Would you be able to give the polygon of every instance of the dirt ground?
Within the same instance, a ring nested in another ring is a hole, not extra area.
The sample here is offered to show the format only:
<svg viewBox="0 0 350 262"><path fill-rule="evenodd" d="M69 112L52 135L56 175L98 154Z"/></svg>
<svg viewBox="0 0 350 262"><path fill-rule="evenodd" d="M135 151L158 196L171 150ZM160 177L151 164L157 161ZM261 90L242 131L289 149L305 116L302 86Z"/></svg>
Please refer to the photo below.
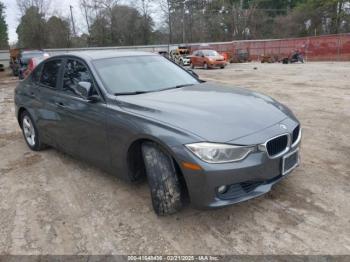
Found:
<svg viewBox="0 0 350 262"><path fill-rule="evenodd" d="M275 186L269 194L250 201L219 210L201 211L187 207L181 212L173 216L160 218L153 213L147 184L130 185L96 169L88 164L80 162L53 149L49 149L39 153L31 152L25 144L14 116L13 96L16 81L1 74L0 83L0 254L350 254L350 63L313 63L294 65L268 64L234 64L223 70L196 70L203 79L241 86L268 94L289 106L301 120L304 131L301 167L283 181Z"/></svg>

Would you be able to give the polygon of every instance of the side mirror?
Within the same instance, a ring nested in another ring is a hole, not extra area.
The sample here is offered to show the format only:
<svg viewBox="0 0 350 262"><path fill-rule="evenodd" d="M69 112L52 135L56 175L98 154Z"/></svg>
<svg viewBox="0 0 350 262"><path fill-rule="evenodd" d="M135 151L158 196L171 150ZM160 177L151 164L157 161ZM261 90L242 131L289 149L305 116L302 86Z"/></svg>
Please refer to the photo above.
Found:
<svg viewBox="0 0 350 262"><path fill-rule="evenodd" d="M76 90L79 95L85 98L87 98L91 92L92 86L93 85L89 82L85 82L83 81L78 83L78 87L77 89L79 90Z"/></svg>
<svg viewBox="0 0 350 262"><path fill-rule="evenodd" d="M91 95L93 96L89 96L88 95L87 100L92 103L96 103L100 101L100 96L96 95Z"/></svg>

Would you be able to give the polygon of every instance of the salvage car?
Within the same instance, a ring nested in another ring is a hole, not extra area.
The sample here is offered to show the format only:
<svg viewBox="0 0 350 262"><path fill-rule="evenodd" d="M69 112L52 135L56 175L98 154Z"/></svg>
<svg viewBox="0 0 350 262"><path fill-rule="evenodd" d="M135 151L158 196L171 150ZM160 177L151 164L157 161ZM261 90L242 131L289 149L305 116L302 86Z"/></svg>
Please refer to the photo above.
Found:
<svg viewBox="0 0 350 262"><path fill-rule="evenodd" d="M174 62L183 66L189 66L191 61L190 57L189 56L190 52L188 48L184 46L181 46L176 49L170 51L170 57Z"/></svg>
<svg viewBox="0 0 350 262"><path fill-rule="evenodd" d="M222 69L226 67L227 63L224 57L214 50L195 50L191 56L191 65L192 69L199 66L199 67L203 67L205 69L216 68L220 68Z"/></svg>
<svg viewBox="0 0 350 262"><path fill-rule="evenodd" d="M34 68L34 67L42 61L49 57L49 54L43 51L39 50L30 50L26 51L21 51L20 55L18 59L18 75L20 80L24 79Z"/></svg>
<svg viewBox="0 0 350 262"><path fill-rule="evenodd" d="M39 64L29 76L15 88L15 112L26 142L30 149L38 151L51 146L90 163L127 181L139 181L147 178L154 210L159 215L172 214L180 210L188 198L195 208L218 208L247 200L269 192L272 186L290 174L299 164L299 151L301 139L301 126L295 115L285 106L268 96L241 88L232 88L201 80L193 73L159 55L141 52L102 51L96 52L82 52L52 57Z"/></svg>

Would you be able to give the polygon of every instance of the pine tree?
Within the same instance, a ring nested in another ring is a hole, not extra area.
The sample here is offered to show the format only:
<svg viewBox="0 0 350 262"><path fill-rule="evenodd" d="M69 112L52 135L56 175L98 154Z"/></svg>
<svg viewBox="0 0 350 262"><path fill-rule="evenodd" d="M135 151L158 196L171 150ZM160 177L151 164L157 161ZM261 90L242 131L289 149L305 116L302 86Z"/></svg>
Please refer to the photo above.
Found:
<svg viewBox="0 0 350 262"><path fill-rule="evenodd" d="M5 20L5 16L4 11L5 13L5 7L3 3L1 1L0 3L0 49L7 49L8 47L8 27Z"/></svg>

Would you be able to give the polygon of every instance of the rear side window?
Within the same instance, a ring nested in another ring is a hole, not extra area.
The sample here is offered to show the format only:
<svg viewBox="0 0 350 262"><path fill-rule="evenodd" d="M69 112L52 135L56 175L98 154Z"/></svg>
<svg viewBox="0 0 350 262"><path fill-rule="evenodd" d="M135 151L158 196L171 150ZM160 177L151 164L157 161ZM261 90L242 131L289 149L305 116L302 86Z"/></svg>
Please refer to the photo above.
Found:
<svg viewBox="0 0 350 262"><path fill-rule="evenodd" d="M44 85L52 88L56 88L56 85L59 71L62 61L60 60L52 60L45 63L43 68L40 80L40 83Z"/></svg>

